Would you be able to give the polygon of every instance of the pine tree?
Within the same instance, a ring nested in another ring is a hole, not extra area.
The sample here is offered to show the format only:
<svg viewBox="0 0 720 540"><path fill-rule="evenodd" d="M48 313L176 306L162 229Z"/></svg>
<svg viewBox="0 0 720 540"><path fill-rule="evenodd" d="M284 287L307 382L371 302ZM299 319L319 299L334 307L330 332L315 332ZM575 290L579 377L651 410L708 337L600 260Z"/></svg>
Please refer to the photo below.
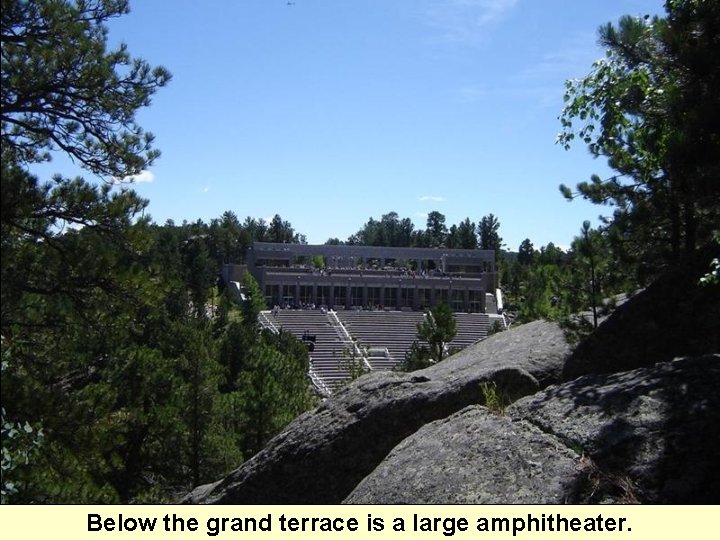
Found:
<svg viewBox="0 0 720 540"><path fill-rule="evenodd" d="M3 352L9 351L7 368L3 375L2 403L8 422L41 421L44 437L32 467L26 468L15 499L19 502L116 502L129 499L141 489L141 478L152 459L147 444L165 423L148 410L148 402L158 403L158 411L174 399L164 385L150 386L159 380L172 381L165 357L145 344L147 315L159 306L161 295L139 257L150 245L146 220L137 218L147 203L126 187L114 183L144 170L159 156L152 139L135 121L135 115L170 78L168 71L130 57L124 44L114 51L106 51L107 33L104 22L127 11L126 1L3 0L0 33L2 44L2 97L0 102L2 159L2 309L1 324ZM39 179L30 172L34 164L48 160L50 150L61 150L90 172L106 180L97 186L79 178Z"/></svg>
<svg viewBox="0 0 720 540"><path fill-rule="evenodd" d="M717 180L720 163L720 78L718 28L720 24L720 4L701 0L670 0L666 3L667 17L622 17L617 25L608 23L599 29L600 42L606 49L606 57L594 63L591 73L582 79L567 82L566 105L561 116L563 129L558 141L568 148L576 138L585 143L593 155L607 157L609 165L618 173L605 180L593 174L589 182L579 182L575 192L563 184L560 191L569 199L580 196L598 204L611 204L616 210L607 220L609 232L617 241L613 245L620 257L636 260L641 277L657 275L666 265L677 263L684 252L685 256L710 241L720 219L720 185Z"/></svg>
<svg viewBox="0 0 720 540"><path fill-rule="evenodd" d="M500 223L497 217L490 213L489 215L483 216L479 223L477 228L479 240L479 248L485 250L493 250L496 254L496 259L499 259L500 253L503 246L502 239L499 234Z"/></svg>

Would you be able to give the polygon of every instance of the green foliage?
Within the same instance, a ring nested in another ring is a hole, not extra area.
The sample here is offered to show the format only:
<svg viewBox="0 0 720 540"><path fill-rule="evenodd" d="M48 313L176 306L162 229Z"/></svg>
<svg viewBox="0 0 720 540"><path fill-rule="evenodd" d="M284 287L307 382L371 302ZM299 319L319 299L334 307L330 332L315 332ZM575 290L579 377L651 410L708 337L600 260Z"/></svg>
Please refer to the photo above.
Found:
<svg viewBox="0 0 720 540"><path fill-rule="evenodd" d="M158 245L156 255L160 255L161 263L182 274L189 287L194 286L190 281L194 279L198 284L211 285L225 263L244 263L247 251L254 242L269 242L279 238L289 238L292 243L304 242L304 235L295 232L291 224L276 214L273 227L261 219L257 220L248 216L241 224L233 211L225 211L220 218L212 219L208 225L201 220L192 223L184 222L178 226L170 220L162 226L153 225L150 230ZM197 266L192 273L187 270L188 264ZM194 257L203 259L194 263Z"/></svg>
<svg viewBox="0 0 720 540"><path fill-rule="evenodd" d="M526 266L531 265L534 261L536 253L533 245L530 239L525 239L519 246L517 263L522 266Z"/></svg>
<svg viewBox="0 0 720 540"><path fill-rule="evenodd" d="M468 218L467 218L458 225L452 225L449 229L447 236L446 235L445 247L456 249L478 249L478 238L475 223Z"/></svg>
<svg viewBox="0 0 720 540"><path fill-rule="evenodd" d="M212 258L219 265L229 263L237 263L243 261L247 249L252 241L251 235L240 223L235 213L231 211L225 211L219 219L212 219L207 229L208 249Z"/></svg>
<svg viewBox="0 0 720 540"><path fill-rule="evenodd" d="M241 303L241 310L245 324L252 325L257 325L259 313L263 310L267 309L263 295L256 281L248 271L242 276L242 290L245 298Z"/></svg>
<svg viewBox="0 0 720 540"><path fill-rule="evenodd" d="M505 325L498 320L495 320L492 325L488 328L487 335L488 336L490 336L501 332L505 330Z"/></svg>
<svg viewBox="0 0 720 540"><path fill-rule="evenodd" d="M492 213L485 216L483 216L478 225L479 248L485 250L494 250L498 259L500 258L500 252L503 246L502 239L499 235L500 221Z"/></svg>
<svg viewBox="0 0 720 540"><path fill-rule="evenodd" d="M342 353L343 357L340 363L341 370L349 376L343 384L346 385L371 371L366 363L365 358L367 355L367 348L361 348L354 339L353 346L349 349L344 349Z"/></svg>
<svg viewBox="0 0 720 540"><path fill-rule="evenodd" d="M15 182L2 188L26 194L25 205L7 208L3 199L2 230L2 342L13 349L12 360L3 376L2 404L9 418L41 418L46 443L40 447L32 466L19 471L22 488L16 495L17 502L76 502L80 500L117 501L129 495L140 479L144 456L137 455L138 444L152 435L149 413L127 406L131 399L157 399L167 381L152 389L154 366L137 379L128 380L136 368L160 359L146 348L148 312L160 294L135 255L148 247L145 221L132 222L134 212L145 205L130 192L112 193L108 186L94 187L79 179L71 181L58 179L44 186L18 168L3 161L3 178L13 178ZM81 229L61 230L63 222L84 225Z"/></svg>
<svg viewBox="0 0 720 540"><path fill-rule="evenodd" d="M158 157L150 136L135 123L134 115L169 78L167 71L130 58L124 46L107 53L105 21L128 10L125 1L2 0L2 92L1 275L3 503L102 503L171 501L197 483L216 479L253 453L291 419L312 404L307 376L308 354L294 338L262 335L255 325L262 298L249 282L244 287L253 293L243 315L227 302L211 325L206 307L221 263L241 258L252 240L303 240L278 215L270 225L250 219L241 225L231 212L216 222L158 226L141 216L148 203L116 180L138 172ZM28 171L32 164L47 159L47 150L61 149L83 167L106 178L101 185L58 176L44 183Z"/></svg>
<svg viewBox="0 0 720 540"><path fill-rule="evenodd" d="M264 241L280 243L305 243L304 235L296 234L290 223L288 221L284 221L277 213L273 218L269 226L267 239Z"/></svg>
<svg viewBox="0 0 720 540"><path fill-rule="evenodd" d="M266 334L264 340L254 351L247 364L241 372L238 379L238 391L241 397L240 413L243 420L242 449L245 456L250 457L259 451L276 434L298 415L308 409L313 403L307 379L309 360L306 349L301 357L285 353L280 349L270 346L289 339L288 335L278 336L270 336ZM296 344L291 346L299 352Z"/></svg>
<svg viewBox="0 0 720 540"><path fill-rule="evenodd" d="M159 153L152 148L153 135L143 131L134 118L138 109L149 104L153 93L169 81L171 75L163 68L152 68L144 61L131 58L124 44L113 51L106 51L107 31L102 23L128 11L127 0L91 0L80 2L49 0L2 0L2 147L14 163L30 163L47 160L49 149L59 148L92 172L119 178L138 173L152 163Z"/></svg>
<svg viewBox="0 0 720 540"><path fill-rule="evenodd" d="M446 226L446 217L438 211L432 211L427 214L426 226L425 230L415 230L411 218L400 218L397 212L391 211L377 220L371 217L360 230L349 238L346 243L350 245L364 245L406 247L444 247L456 249L475 249L479 247L478 240L479 230L474 223L468 217L457 225ZM484 219L491 219L492 238L486 239L490 244L501 246L502 240L498 235L499 221L491 214ZM325 243L335 245L343 243L336 238L331 238Z"/></svg>
<svg viewBox="0 0 720 540"><path fill-rule="evenodd" d="M253 347L256 341L256 332L255 328L246 326L238 321L230 321L225 327L222 335L220 338L218 360L224 371L224 379L221 385L221 389L225 392L237 390L237 378L247 363Z"/></svg>
<svg viewBox="0 0 720 540"><path fill-rule="evenodd" d="M349 238L347 242L349 244L381 246L406 247L410 246L414 227L413 223L408 217L401 220L396 212L392 211L387 214L383 215L379 221L375 220L371 217L365 225L354 235Z"/></svg>
<svg viewBox="0 0 720 540"><path fill-rule="evenodd" d="M498 390L496 383L492 381L480 383L480 387L483 397L483 405L496 415L502 415L505 413L505 409L510 401L502 392Z"/></svg>
<svg viewBox="0 0 720 540"><path fill-rule="evenodd" d="M573 345L578 343L589 336L595 329L594 324L586 318L580 315L570 315L558 321L563 331L566 342Z"/></svg>
<svg viewBox="0 0 720 540"><path fill-rule="evenodd" d="M428 367L442 360L457 351L448 348L448 344L453 340L456 334L456 322L451 308L445 304L439 304L426 311L425 318L417 326L417 340L411 344L411 348L407 351L404 360L395 368L399 371L409 372Z"/></svg>
<svg viewBox="0 0 720 540"><path fill-rule="evenodd" d="M445 223L446 219L444 215L437 211L431 211L427 217L427 222L426 233L428 240L428 247L436 247L445 246L448 231Z"/></svg>
<svg viewBox="0 0 720 540"><path fill-rule="evenodd" d="M219 364L213 360L212 341L208 330L204 328L189 330L192 334L188 338L188 346L179 360L185 383L182 388L182 400L186 405L183 419L187 430L188 460L193 485L197 485L204 481L209 481L216 471L207 466L207 455L212 453L207 443L214 425L215 400L219 394L218 390L221 372Z"/></svg>
<svg viewBox="0 0 720 540"><path fill-rule="evenodd" d="M528 254L532 253L532 257L512 259L507 259L508 270L504 285L505 310L518 322L526 322L538 319L567 320L578 313L592 311L607 311L611 306L607 301L615 295L632 292L640 288L634 267L624 259L618 260L612 247L614 240L608 228L591 229L588 223L574 240L569 251L565 252L551 243L536 250L530 250L532 243L528 240L523 242Z"/></svg>
<svg viewBox="0 0 720 540"><path fill-rule="evenodd" d="M210 292L215 283L217 274L217 268L210 257L206 242L197 237L189 239L182 250L183 256L183 267L185 271L185 281L188 287L194 315L197 318L202 319L207 317L207 303Z"/></svg>
<svg viewBox="0 0 720 540"><path fill-rule="evenodd" d="M428 344L430 351L430 355L434 362L441 362L447 355L447 346L454 338L456 334L456 322L451 308L446 304L439 304L426 311L426 317L417 326L418 334L418 338Z"/></svg>
<svg viewBox="0 0 720 540"><path fill-rule="evenodd" d="M478 249L478 240L476 232L476 227L474 222L471 222L469 218L467 218L460 223L457 229L458 244L457 247L461 249Z"/></svg>
<svg viewBox="0 0 720 540"><path fill-rule="evenodd" d="M598 293L598 282L596 278L596 270L595 261L597 252L591 240L590 231L590 221L584 221L582 231L583 236L579 251L588 262L590 273L589 300L593 315L593 327L597 328L598 323L597 314L597 307L601 300Z"/></svg>
<svg viewBox="0 0 720 540"><path fill-rule="evenodd" d="M411 345L410 349L406 352L404 360L396 367L396 371L411 372L431 366L434 362L432 358L430 350L428 346L420 343L418 341L414 341Z"/></svg>
<svg viewBox="0 0 720 540"><path fill-rule="evenodd" d="M720 15L719 3L700 0L680 0L666 2L666 18L621 18L617 26L608 24L600 28L600 41L606 48L606 57L593 64L592 71L584 78L567 82L566 105L560 118L563 129L558 141L567 149L577 137L597 156L605 156L618 174L604 181L594 174L589 182L579 182L576 193L566 186L561 186L561 192L568 199L580 196L598 204L609 204L615 207L614 215L606 220L616 258L634 262L641 280L655 276L668 264L677 263L682 252L688 254L709 241L720 220L720 185L717 180L720 163L720 135L718 131L717 112L720 108L720 44L716 38Z"/></svg>
<svg viewBox="0 0 720 540"><path fill-rule="evenodd" d="M567 303L562 301L566 298L567 285L569 277L565 267L551 264L540 264L528 269L524 274L524 278L520 286L521 301L518 314L519 322L534 320L542 318L554 320L564 315L572 309Z"/></svg>
<svg viewBox="0 0 720 540"><path fill-rule="evenodd" d="M700 279L700 285L705 286L716 285L720 283L720 259L714 258L711 262L710 267L710 271Z"/></svg>
<svg viewBox="0 0 720 540"><path fill-rule="evenodd" d="M704 287L708 287L713 285L717 286L720 282L720 258L716 257L711 260L708 273L701 277L699 281L700 285ZM713 240L714 244L720 248L720 234L717 234Z"/></svg>
<svg viewBox="0 0 720 540"><path fill-rule="evenodd" d="M21 423L7 420L4 407L0 421L0 436L2 440L2 455L0 469L2 473L2 482L0 494L0 503L4 504L12 502L14 497L24 486L16 479L18 469L29 466L35 459L44 440L44 432L39 423L30 424L27 420ZM3 360L3 367L7 362Z"/></svg>

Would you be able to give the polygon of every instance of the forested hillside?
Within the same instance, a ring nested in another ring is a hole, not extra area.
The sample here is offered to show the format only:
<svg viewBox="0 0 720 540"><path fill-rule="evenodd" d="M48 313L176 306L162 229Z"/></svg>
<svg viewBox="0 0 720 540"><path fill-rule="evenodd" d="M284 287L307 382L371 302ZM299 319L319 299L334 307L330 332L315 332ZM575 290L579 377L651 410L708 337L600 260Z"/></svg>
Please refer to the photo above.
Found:
<svg viewBox="0 0 720 540"><path fill-rule="evenodd" d="M171 79L168 71L131 57L124 47L107 51L104 21L128 11L124 1L56 2L2 2L2 502L107 502L167 500L191 486L217 477L253 454L294 417L314 403L307 381L308 357L304 347L288 335L260 334L256 318L263 301L250 282L245 283L248 299L243 306L233 307L215 287L220 263L237 258L252 240L296 241L291 226L278 217L266 226L251 219L238 229L239 238L227 239L237 220L230 213L208 227L156 225L142 215L147 204L122 180L147 168L159 155L152 145L153 137L134 122L136 113ZM33 164L48 160L48 150L62 150L101 181L60 177L41 179L29 172Z"/></svg>
<svg viewBox="0 0 720 540"><path fill-rule="evenodd" d="M261 332L256 318L264 306L262 293L250 276L243 281L244 301L234 305L218 279L223 263L241 263L252 242L306 242L306 237L280 216L241 219L230 209L209 222L155 223L147 212L148 202L134 191L131 178L149 168L159 156L152 134L139 125L137 116L172 79L170 72L131 55L125 45L109 48L107 22L128 12L127 0L2 0L2 178L1 187L2 503L158 502L175 500L192 487L219 478L255 454L291 421L316 403L307 378L309 359L305 346L289 334ZM584 198L600 205L601 225L570 224L578 233L568 250L550 243L536 249L529 237L519 246L506 246L500 235L500 219L491 213L448 226L440 211L429 212L424 230L393 211L367 221L348 239L329 238L328 243L495 250L506 309L520 323L542 318L571 320L571 314L585 310L599 317L608 298L640 289L699 253L711 253L702 286L718 289L720 196L720 3L708 0L667 0L665 17L625 18L600 28L600 40L607 53L584 78L568 80L558 142L565 147L580 143L610 164L615 174L559 188L566 199ZM84 177L38 177L33 168L50 160L50 153L62 153L85 170Z"/></svg>

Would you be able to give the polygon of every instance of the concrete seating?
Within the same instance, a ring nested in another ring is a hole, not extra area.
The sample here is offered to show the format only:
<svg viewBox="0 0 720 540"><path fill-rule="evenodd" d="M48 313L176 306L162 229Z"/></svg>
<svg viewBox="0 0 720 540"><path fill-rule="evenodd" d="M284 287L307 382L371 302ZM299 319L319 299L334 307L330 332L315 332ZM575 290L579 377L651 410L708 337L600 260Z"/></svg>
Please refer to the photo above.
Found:
<svg viewBox="0 0 720 540"><path fill-rule="evenodd" d="M386 357L368 357L369 362L374 369L385 370L393 369L404 360L406 354L417 335L417 324L423 320L424 314L420 312L390 311L346 311L338 314L340 319L354 338L358 340L360 346L363 347L387 349L388 353Z"/></svg>
<svg viewBox="0 0 720 540"><path fill-rule="evenodd" d="M274 316L271 312L264 312L265 316L276 326L290 332L301 341L304 336L314 336L314 341L306 340L313 344L313 349L310 353L311 362L315 375L321 378L327 387L333 389L348 379L348 375L343 368L343 361L346 357L345 347L334 329L330 324L326 313L319 310L278 310Z"/></svg>
<svg viewBox="0 0 720 540"><path fill-rule="evenodd" d="M464 348L479 341L487 336L490 325L489 316L485 314L473 313L455 313L456 327L456 336L450 344L450 348Z"/></svg>
<svg viewBox="0 0 720 540"><path fill-rule="evenodd" d="M343 327L365 354L367 362L373 370L391 370L404 360L406 354L417 337L417 326L425 317L424 313L408 311L371 311L345 310L332 313L321 310L279 310L274 313L268 311L262 313L259 319L263 326L273 329L281 328L290 332L308 345L314 377L319 377L324 385L331 390L336 389L349 379L348 364L351 355L347 347L347 337L343 340L340 333L344 334ZM486 337L490 324L488 315L455 313L457 334L449 346L453 348L463 348ZM335 317L343 325L338 327Z"/></svg>

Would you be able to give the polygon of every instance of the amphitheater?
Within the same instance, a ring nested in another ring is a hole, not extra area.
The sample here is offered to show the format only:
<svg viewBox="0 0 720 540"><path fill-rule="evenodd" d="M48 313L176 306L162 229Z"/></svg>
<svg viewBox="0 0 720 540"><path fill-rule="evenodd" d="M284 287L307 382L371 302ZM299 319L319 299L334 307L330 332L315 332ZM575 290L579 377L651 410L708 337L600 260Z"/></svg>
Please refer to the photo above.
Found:
<svg viewBox="0 0 720 540"><path fill-rule="evenodd" d="M435 248L411 248L335 245L277 244L256 242L248 253L246 265L225 265L223 278L237 287L243 272L250 272L263 292L266 304L273 309L260 313L259 324L272 331L286 330L307 343L310 351L310 378L320 394L328 396L350 378L355 363L365 371L394 369L403 359L417 335L417 324L422 321L428 308L441 303L449 304L454 312L458 332L448 348L462 348L485 338L495 319L503 325L502 301L497 288L497 277L494 251Z"/></svg>

